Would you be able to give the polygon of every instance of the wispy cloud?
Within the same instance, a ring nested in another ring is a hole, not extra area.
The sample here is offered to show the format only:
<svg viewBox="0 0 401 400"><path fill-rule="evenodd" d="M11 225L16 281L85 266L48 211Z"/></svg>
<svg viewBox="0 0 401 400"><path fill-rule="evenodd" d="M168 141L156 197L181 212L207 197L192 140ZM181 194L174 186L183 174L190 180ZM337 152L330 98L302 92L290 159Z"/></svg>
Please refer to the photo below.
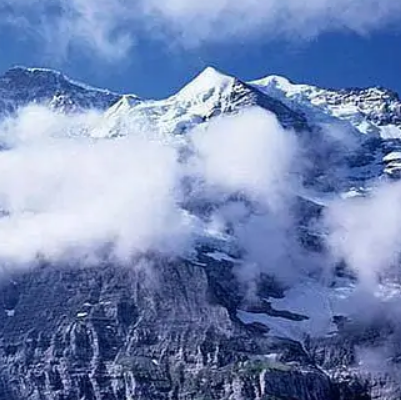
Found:
<svg viewBox="0 0 401 400"><path fill-rule="evenodd" d="M196 43L203 40L214 41L224 41L231 38L240 36L245 40L267 34L271 37L284 36L289 37L300 36L305 38L318 35L323 32L335 30L349 30L364 34L391 24L400 19L401 4L394 0L338 0L334 2L330 0L315 0L304 2L296 0L250 0L238 2L232 2L228 0L205 1L199 2L195 0L169 0L162 2L155 0L143 1L145 8L149 14L159 15L160 19L167 22L174 29L181 34L184 39ZM268 40L269 36L263 39Z"/></svg>
<svg viewBox="0 0 401 400"><path fill-rule="evenodd" d="M400 183L382 182L372 188L371 193L366 197L358 197L354 199L339 200L330 205L326 212L326 219L329 229L328 243L334 257L338 260L344 260L350 268L356 272L362 285L367 289L375 289L380 277L393 266L399 263L401 251L401 188Z"/></svg>
<svg viewBox="0 0 401 400"><path fill-rule="evenodd" d="M35 38L35 40L43 45L43 53L55 56L60 60L66 59L72 50L77 49L84 51L89 51L96 56L109 61L116 61L127 55L135 41L136 33L134 29L128 27L133 20L136 13L120 0L114 0L98 2L94 0L18 0L12 1L6 0L2 7L0 6L1 25L12 27Z"/></svg>
<svg viewBox="0 0 401 400"><path fill-rule="evenodd" d="M174 41L186 46L199 46L205 43L230 41L234 38L240 38L244 41L260 39L267 40L278 37L295 38L308 38L316 36L323 32L345 30L366 34L390 25L394 25L401 20L401 3L396 0L314 0L306 2L295 0L248 0L233 2L226 0L167 0L163 1L153 0L110 0L106 1L86 0L6 0L0 8L1 24L18 26L22 30L28 30L46 44L49 50L66 57L72 49L76 48L89 50L98 56L110 60L117 60L126 55L135 43L138 34L142 33L159 38L163 37L169 42Z"/></svg>

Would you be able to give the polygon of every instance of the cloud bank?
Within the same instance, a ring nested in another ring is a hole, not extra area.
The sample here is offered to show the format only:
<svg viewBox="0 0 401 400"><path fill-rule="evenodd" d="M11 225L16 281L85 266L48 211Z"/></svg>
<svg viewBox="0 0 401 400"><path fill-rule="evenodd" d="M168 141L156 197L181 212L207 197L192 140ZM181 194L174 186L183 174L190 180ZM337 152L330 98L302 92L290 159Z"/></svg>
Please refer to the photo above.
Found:
<svg viewBox="0 0 401 400"><path fill-rule="evenodd" d="M105 259L113 259L125 264L140 254L157 253L170 257L190 257L199 239L216 239L231 235L243 255L244 265L236 272L245 281L252 281L262 273L272 274L288 282L295 282L300 276L327 270L343 262L357 274L361 286L373 293L377 288L381 277L399 263L401 250L401 187L399 183L381 181L373 185L368 196L326 202L323 219L312 219L310 226L306 217L294 211L304 192L300 179L302 166L307 164L297 133L282 128L274 115L260 109L249 109L232 116L222 116L195 128L177 140L167 140L151 131L144 135L142 127L136 132L134 123L121 124L130 131L115 139L95 139L97 129L104 129L103 115L93 111L67 116L37 105L30 105L0 124L0 142L4 150L0 151L0 260L3 265L25 265L44 259L53 262L79 262L96 263ZM303 221L302 229L319 235L327 249L319 254L306 250L300 242L300 216ZM336 140L343 140L341 135L336 135Z"/></svg>
<svg viewBox="0 0 401 400"><path fill-rule="evenodd" d="M392 0L379 1L375 0L341 0L334 2L330 0L314 0L306 2L300 2L296 0L249 0L238 2L232 2L228 0L206 1L202 2L182 0L172 0L161 2L151 0L144 2L145 9L152 15L158 15L161 19L169 22L185 39L197 41L201 40L220 41L235 37L249 36L253 37L266 34L291 37L295 36L312 37L324 32L336 30L350 30L358 33L364 34L392 23L398 20L401 9L399 2Z"/></svg>
<svg viewBox="0 0 401 400"><path fill-rule="evenodd" d="M17 32L35 36L41 42L47 44L47 52L66 57L74 49L87 50L109 61L119 60L127 54L139 37L145 35L186 46L200 46L205 43L225 42L238 38L244 41L260 39L267 40L284 37L288 39L311 38L325 32L338 31L351 31L364 35L376 30L399 23L401 18L401 3L396 0L315 0L304 2L296 0L248 0L233 2L226 0L205 1L187 0L112 0L99 2L94 0L7 0L0 7L0 25L17 27Z"/></svg>
<svg viewBox="0 0 401 400"><path fill-rule="evenodd" d="M325 216L328 230L328 236L327 241L332 254L337 261L344 260L350 268L354 270L359 278L359 283L367 290L374 291L381 278L393 268L397 269L400 261L401 249L401 184L391 182L378 182L371 190L368 196L336 201L327 208Z"/></svg>
<svg viewBox="0 0 401 400"><path fill-rule="evenodd" d="M111 254L122 262L127 262L134 253L155 250L169 254L184 252L186 241L191 239L191 222L179 207L180 192L177 186L180 173L176 150L161 143L132 136L118 140L94 140L87 137L60 137L59 132L75 125L69 120L76 118L75 124L81 128L84 123L91 125L93 116L65 117L41 107L23 109L13 122L6 121L1 128L2 138L10 138L7 150L0 153L0 207L2 214L0 221L0 258L5 262L23 264L42 258L54 261L78 259L84 261L95 262L105 254Z"/></svg>
<svg viewBox="0 0 401 400"><path fill-rule="evenodd" d="M112 139L94 139L86 134L100 128L101 115L88 113L66 116L41 106L33 105L22 109L17 116L5 120L0 126L0 139L5 150L0 152L0 261L6 265L26 265L36 261L97 263L107 258L129 264L134 257L146 253L158 253L168 257L187 256L193 253L195 240L201 236L223 236L231 226L239 240L238 245L246 250L249 263L257 263L264 257L264 268L268 268L278 262L286 263L290 246L285 246L279 250L277 243L287 243L292 221L288 216L292 167L297 147L294 132L283 130L274 115L261 110L248 110L236 116L222 117L189 133L184 146L190 149L189 157L182 158L182 141L164 141L150 132L146 137L130 125L129 136ZM185 206L188 202L199 198L214 205L214 211L208 217ZM189 190L185 188L184 181L192 182Z"/></svg>

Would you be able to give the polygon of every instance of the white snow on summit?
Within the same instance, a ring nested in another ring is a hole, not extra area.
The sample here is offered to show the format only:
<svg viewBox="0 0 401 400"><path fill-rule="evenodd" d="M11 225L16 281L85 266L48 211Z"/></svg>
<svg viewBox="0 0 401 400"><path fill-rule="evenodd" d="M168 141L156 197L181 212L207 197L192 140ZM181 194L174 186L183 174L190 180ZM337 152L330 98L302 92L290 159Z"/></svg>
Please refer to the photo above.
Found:
<svg viewBox="0 0 401 400"><path fill-rule="evenodd" d="M401 102L394 98L392 93L383 89L377 88L336 90L320 88L312 85L302 84L296 84L284 77L272 75L248 83L265 93L281 100L290 106L296 107L300 110L304 110L308 114L315 113L316 117L322 120L329 116L348 122L362 133L380 136L384 138L401 138L401 123L396 124L385 119L387 112L396 112L399 120L401 111ZM318 115L320 110L322 115ZM379 119L384 119L378 123Z"/></svg>
<svg viewBox="0 0 401 400"><path fill-rule="evenodd" d="M196 78L189 83L182 89L179 92L176 96L182 98L186 98L191 99L195 98L200 97L199 100L203 100L203 96L208 93L212 90L221 91L228 89L234 84L235 78L226 75L218 71L212 67L207 67L204 71L199 74Z"/></svg>

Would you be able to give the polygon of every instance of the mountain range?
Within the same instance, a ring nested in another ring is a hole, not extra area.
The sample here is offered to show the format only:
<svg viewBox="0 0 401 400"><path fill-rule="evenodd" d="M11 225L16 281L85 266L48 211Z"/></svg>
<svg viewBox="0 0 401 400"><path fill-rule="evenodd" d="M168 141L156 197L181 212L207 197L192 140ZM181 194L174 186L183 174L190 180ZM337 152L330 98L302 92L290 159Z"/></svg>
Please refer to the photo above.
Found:
<svg viewBox="0 0 401 400"><path fill-rule="evenodd" d="M0 282L0 400L351 400L374 399L395 400L401 398L399 328L394 310L401 299L401 281L396 269L380 276L372 294L377 303L360 301L358 275L344 259L329 273L311 268L288 282L266 268L254 276L252 296L237 271L245 262L244 249L236 243L236 233L227 228L225 237L203 232L197 237L192 256L165 257L156 251L138 256L152 262L157 270L158 284L149 286L142 270L121 267L108 259L96 266L66 265L44 260L22 271L5 266ZM401 175L401 100L397 93L381 87L332 89L293 83L283 77L271 76L248 83L209 67L178 92L166 99L156 100L94 88L72 80L56 70L14 67L0 77L0 118L2 123L15 119L28 107L42 107L65 117L94 112L97 118L64 133L66 137L82 137L96 141L115 141L130 135L151 136L157 141L178 143L184 159L192 152L186 138L194 131L201 132L222 118L230 118L255 108L274 116L284 132L294 132L299 148L290 171L297 177L290 209L295 221L290 232L306 260L320 260L328 251L323 232L316 228L335 199L351 202L370 196L376 185L396 185ZM192 182L183 208L192 216L206 221L221 204L242 203L250 216L258 214L258 204L245 193L236 193L216 204L204 199L203 194L192 190ZM9 151L5 140L2 152Z"/></svg>

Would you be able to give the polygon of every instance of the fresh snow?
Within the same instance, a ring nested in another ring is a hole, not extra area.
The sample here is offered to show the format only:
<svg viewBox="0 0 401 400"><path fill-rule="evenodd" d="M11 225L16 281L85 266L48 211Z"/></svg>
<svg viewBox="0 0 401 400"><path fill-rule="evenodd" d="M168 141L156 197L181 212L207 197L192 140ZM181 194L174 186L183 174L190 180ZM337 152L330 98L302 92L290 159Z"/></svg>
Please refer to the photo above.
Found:
<svg viewBox="0 0 401 400"><path fill-rule="evenodd" d="M337 91L323 89L312 85L302 84L294 84L286 78L279 76L274 75L259 79L248 83L263 92L284 102L288 105L302 110L308 115L314 114L314 120L322 120L332 117L343 121L347 121L361 133L365 134L378 135L385 139L397 138L401 138L401 127L391 124L379 126L367 119L365 116L377 111L382 111L384 90L377 88L366 89L363 94L366 98L362 97L356 102L349 101L345 96L343 101L329 103L328 97L337 95Z"/></svg>
<svg viewBox="0 0 401 400"><path fill-rule="evenodd" d="M386 155L383 159L384 162L399 161L401 161L401 152L399 151L395 151Z"/></svg>
<svg viewBox="0 0 401 400"><path fill-rule="evenodd" d="M252 85L263 91L269 88L272 89L278 89L286 93L287 95L292 96L299 94L302 94L309 91L316 91L319 89L311 85L301 84L294 84L288 79L284 77L275 75L271 75L261 79L249 82Z"/></svg>
<svg viewBox="0 0 401 400"><path fill-rule="evenodd" d="M198 75L195 79L188 84L179 92L177 96L181 98L200 98L200 100L204 100L203 95L207 93L212 90L219 90L221 91L226 89L233 85L235 81L235 78L226 75L222 73L211 67L207 67L203 72Z"/></svg>
<svg viewBox="0 0 401 400"><path fill-rule="evenodd" d="M237 316L243 323L248 324L255 322L262 323L271 330L266 335L285 338L303 343L309 337L322 337L329 336L337 332L337 328L332 319L336 316L348 317L355 313L360 312L360 304L354 300L359 288L346 279L341 279L333 288L314 280L307 280L296 285L287 291L284 298L280 299L268 298L274 310L287 311L308 317L308 319L301 321L295 321L279 317L273 317L266 314L248 312L241 310L237 310ZM401 299L401 284L388 281L379 285L373 295L380 301L387 304L398 304Z"/></svg>
<svg viewBox="0 0 401 400"><path fill-rule="evenodd" d="M240 261L230 256L225 253L217 251L215 251L213 252L206 253L207 256L215 260L220 262L222 261L226 261L234 263L238 263Z"/></svg>
<svg viewBox="0 0 401 400"><path fill-rule="evenodd" d="M79 312L78 314L77 312L77 317L79 318L83 318L87 316L89 314L86 312Z"/></svg>
<svg viewBox="0 0 401 400"><path fill-rule="evenodd" d="M401 139L401 131L400 127L391 125L386 125L388 126L382 126L380 129L381 133L381 137L384 139Z"/></svg>
<svg viewBox="0 0 401 400"><path fill-rule="evenodd" d="M333 289L325 286L316 281L310 280L295 286L286 292L284 299L269 299L273 308L282 311L287 311L304 316L309 318L302 321L294 321L289 319L278 317L273 317L266 314L259 314L247 312L239 310L237 316L243 323L259 322L267 326L270 330L268 335L280 337L302 342L308 337L323 337L335 333L337 328L333 321L333 317L337 315L347 316L348 312L348 298L352 290L352 286Z"/></svg>

